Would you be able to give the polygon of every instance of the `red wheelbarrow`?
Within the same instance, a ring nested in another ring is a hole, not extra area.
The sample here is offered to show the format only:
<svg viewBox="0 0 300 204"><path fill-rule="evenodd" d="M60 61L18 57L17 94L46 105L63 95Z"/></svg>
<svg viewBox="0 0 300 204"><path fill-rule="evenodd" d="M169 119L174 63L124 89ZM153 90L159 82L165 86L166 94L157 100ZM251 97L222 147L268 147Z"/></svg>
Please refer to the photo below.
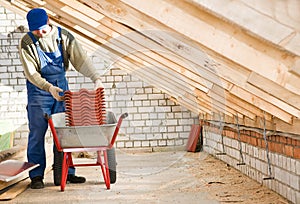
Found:
<svg viewBox="0 0 300 204"><path fill-rule="evenodd" d="M78 92L65 92L66 112L53 114L50 116L46 116L53 136L54 142L56 147L54 151L55 157L53 168L54 178L54 183L61 186L61 191L64 191L69 167L88 166L100 166L107 189L110 189L110 184L116 182L116 167L115 150L113 146L124 118L128 117L128 113L122 113L117 121L113 112L105 110L104 101L103 90L97 89L97 91L88 91L83 89ZM95 163L91 163L77 164L73 162L72 156L72 152L97 152L97 159Z"/></svg>
<svg viewBox="0 0 300 204"><path fill-rule="evenodd" d="M115 152L113 146L121 126L122 120L128 116L127 112L122 114L117 121L113 113L108 111L107 112L107 123L102 125L82 126L70 126L72 127L65 126L65 113L60 113L54 114L48 117L48 121L58 153L63 153L62 166L54 165L54 174L59 174L61 171L61 175L54 175L54 178L61 178L60 183L61 191L64 191L66 183L68 170L69 167L86 166L100 166L101 168L104 179L107 189L110 189L110 184L115 182L116 178L116 171ZM97 152L97 158L96 163L80 164L74 164L72 157L72 152L85 152Z"/></svg>

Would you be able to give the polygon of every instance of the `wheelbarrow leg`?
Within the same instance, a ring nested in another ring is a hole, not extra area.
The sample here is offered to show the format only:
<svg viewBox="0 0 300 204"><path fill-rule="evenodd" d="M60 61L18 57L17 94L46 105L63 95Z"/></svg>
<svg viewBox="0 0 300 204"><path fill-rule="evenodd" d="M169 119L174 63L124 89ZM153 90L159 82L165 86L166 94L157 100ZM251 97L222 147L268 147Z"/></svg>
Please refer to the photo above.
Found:
<svg viewBox="0 0 300 204"><path fill-rule="evenodd" d="M68 153L64 152L63 160L62 165L62 169L61 184L61 191L64 191L66 184L67 177L69 164L69 159L68 157L72 155L68 155L71 153Z"/></svg>
<svg viewBox="0 0 300 204"><path fill-rule="evenodd" d="M104 178L105 176L105 181L107 189L110 189L110 175L108 163L107 152L107 150L104 150L103 152L104 156L105 172Z"/></svg>
<svg viewBox="0 0 300 204"><path fill-rule="evenodd" d="M101 168L102 173L107 189L110 189L110 183L109 170L107 158L107 154L106 150L102 151L97 151L97 164L99 164ZM104 159L104 165L101 158L101 154L103 151Z"/></svg>

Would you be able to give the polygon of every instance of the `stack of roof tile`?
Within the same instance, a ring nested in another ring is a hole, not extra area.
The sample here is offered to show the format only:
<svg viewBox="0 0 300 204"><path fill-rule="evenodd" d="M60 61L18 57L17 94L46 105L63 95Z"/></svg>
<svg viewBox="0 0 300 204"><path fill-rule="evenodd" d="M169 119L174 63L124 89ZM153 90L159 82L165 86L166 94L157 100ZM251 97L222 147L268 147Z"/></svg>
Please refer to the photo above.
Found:
<svg viewBox="0 0 300 204"><path fill-rule="evenodd" d="M105 109L105 105L104 88L97 88L99 89L90 91L86 89L81 89L77 92L65 91L64 95L66 106L66 126L83 126L98 125L105 124L106 120L105 116L106 114Z"/></svg>

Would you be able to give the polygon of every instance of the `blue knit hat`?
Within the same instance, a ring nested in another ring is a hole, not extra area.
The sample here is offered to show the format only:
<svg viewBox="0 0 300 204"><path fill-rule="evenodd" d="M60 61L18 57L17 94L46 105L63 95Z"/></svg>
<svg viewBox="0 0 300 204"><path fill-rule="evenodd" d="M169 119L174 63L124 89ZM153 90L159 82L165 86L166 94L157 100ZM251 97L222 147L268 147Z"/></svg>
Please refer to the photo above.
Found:
<svg viewBox="0 0 300 204"><path fill-rule="evenodd" d="M30 32L31 31L37 30L41 30L41 29L45 28L48 22L48 16L45 10L40 8L35 8L31 10L27 13L27 19Z"/></svg>

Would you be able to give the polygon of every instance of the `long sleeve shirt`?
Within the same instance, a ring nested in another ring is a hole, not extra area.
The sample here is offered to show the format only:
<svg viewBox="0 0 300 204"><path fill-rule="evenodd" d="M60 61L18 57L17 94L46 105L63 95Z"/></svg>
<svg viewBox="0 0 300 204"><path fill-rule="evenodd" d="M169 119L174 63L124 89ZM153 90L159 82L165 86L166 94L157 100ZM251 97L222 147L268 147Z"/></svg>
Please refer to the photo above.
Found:
<svg viewBox="0 0 300 204"><path fill-rule="evenodd" d="M64 29L61 30L63 43L64 49L63 47L64 53L63 52L65 68L67 71L68 67L68 62L70 62L77 71L85 76L90 78L94 82L98 79L100 79L100 75L95 68L91 60L78 42L71 33ZM40 71L40 62L36 47L32 40L28 34L27 34L22 37L19 47L20 59L23 65L25 77L33 84L42 90L49 91L49 87L52 85L48 81L41 76ZM41 48L45 52L53 52L59 49L57 41L58 35L58 28L52 24L52 30L47 35L40 38L36 37Z"/></svg>

